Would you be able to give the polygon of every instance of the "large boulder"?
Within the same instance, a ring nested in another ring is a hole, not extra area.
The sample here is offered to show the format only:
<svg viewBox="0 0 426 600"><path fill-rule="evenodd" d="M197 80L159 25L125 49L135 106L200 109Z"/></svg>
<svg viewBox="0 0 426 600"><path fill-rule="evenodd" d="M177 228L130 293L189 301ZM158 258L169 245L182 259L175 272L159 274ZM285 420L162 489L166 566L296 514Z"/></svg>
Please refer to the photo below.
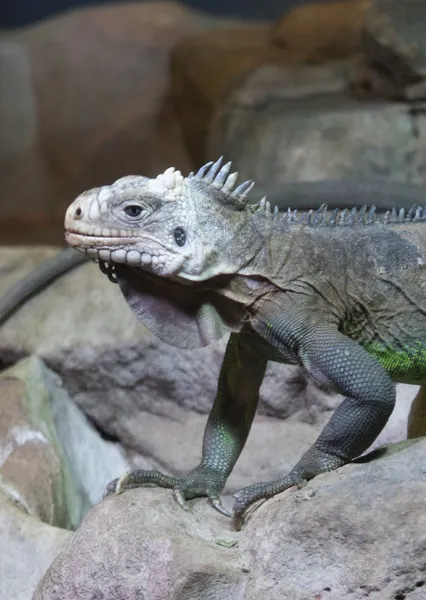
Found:
<svg viewBox="0 0 426 600"><path fill-rule="evenodd" d="M0 373L0 436L3 441L0 462L0 490L18 504L25 512L49 524L65 528L75 528L90 505L79 483L75 478L67 458L59 441L52 415L48 375L39 359L28 359Z"/></svg>
<svg viewBox="0 0 426 600"><path fill-rule="evenodd" d="M71 535L69 531L46 524L22 510L0 490L0 600L31 600L38 582Z"/></svg>
<svg viewBox="0 0 426 600"><path fill-rule="evenodd" d="M391 447L376 453L376 460L347 466L316 478L300 491L288 491L266 502L248 518L242 532L233 531L230 522L213 511L204 499L190 501L190 512L185 512L174 502L170 491L145 488L106 498L86 516L80 528L50 567L38 586L33 600L87 600L100 597L110 600L156 600L162 598L177 600L208 598L212 600L304 600L308 598L328 600L383 600L408 598L418 600L424 599L425 579L426 519L424 509L426 486L424 463L426 444L424 439L410 445Z"/></svg>

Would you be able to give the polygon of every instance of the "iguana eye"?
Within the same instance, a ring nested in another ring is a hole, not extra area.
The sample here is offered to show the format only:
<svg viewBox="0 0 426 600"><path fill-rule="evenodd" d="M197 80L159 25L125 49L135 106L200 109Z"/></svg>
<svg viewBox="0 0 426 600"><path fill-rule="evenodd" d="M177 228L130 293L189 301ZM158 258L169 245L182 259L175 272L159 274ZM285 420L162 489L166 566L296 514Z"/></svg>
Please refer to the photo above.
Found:
<svg viewBox="0 0 426 600"><path fill-rule="evenodd" d="M176 242L178 246L183 246L186 242L186 234L185 230L181 227L178 227L174 229L174 237Z"/></svg>
<svg viewBox="0 0 426 600"><path fill-rule="evenodd" d="M124 208L124 212L125 212L127 216L135 218L141 215L143 208L139 205L129 205Z"/></svg>

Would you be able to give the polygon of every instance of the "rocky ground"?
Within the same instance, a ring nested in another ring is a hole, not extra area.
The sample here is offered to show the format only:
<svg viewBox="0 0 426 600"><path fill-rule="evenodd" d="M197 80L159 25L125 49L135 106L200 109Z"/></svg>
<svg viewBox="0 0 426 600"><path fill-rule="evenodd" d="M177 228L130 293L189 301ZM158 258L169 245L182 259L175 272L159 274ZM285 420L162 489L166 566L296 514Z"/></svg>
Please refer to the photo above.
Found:
<svg viewBox="0 0 426 600"><path fill-rule="evenodd" d="M0 600L141 600L255 599L276 600L421 600L426 589L425 442L393 446L405 438L407 414L417 388L398 384L396 410L374 447L390 443L386 451L315 479L301 490L290 490L254 510L240 532L202 500L192 500L188 514L179 508L166 490L140 489L100 501L105 484L131 467L157 468L179 476L197 464L205 422L214 394L226 339L196 352L173 349L158 341L134 319L119 292L93 264L86 264L54 283L20 309L0 330ZM79 191L133 172L154 175L172 164L186 172L221 153L231 158L244 177L255 178L261 187L279 185L280 181L369 176L421 183L425 181L424 60L424 2L389 0L353 0L301 6L274 23L244 23L204 16L174 3L159 2L83 9L0 37L0 242L16 245L0 247L0 294L58 249L45 244L62 242L64 209ZM246 447L225 490L225 503L234 491L256 481L276 478L289 470L317 436L341 399L306 378L297 367L270 365L262 389L259 410Z"/></svg>

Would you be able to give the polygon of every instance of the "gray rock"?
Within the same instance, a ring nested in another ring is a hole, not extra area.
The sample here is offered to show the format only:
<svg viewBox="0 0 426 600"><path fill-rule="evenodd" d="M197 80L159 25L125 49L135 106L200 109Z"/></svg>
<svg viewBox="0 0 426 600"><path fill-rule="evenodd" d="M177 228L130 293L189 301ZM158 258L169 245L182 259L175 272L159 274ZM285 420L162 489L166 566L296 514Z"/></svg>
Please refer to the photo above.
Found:
<svg viewBox="0 0 426 600"><path fill-rule="evenodd" d="M22 511L0 491L0 600L30 600L41 577L72 534L68 531L46 524Z"/></svg>
<svg viewBox="0 0 426 600"><path fill-rule="evenodd" d="M186 600L204 598L211 600L302 600L318 598L326 600L384 600L404 598L419 600L424 597L425 575L426 525L424 509L426 486L424 459L426 439L408 445L390 448L371 462L351 465L316 478L300 491L288 491L265 503L248 518L242 532L233 531L230 522L212 510L204 499L191 501L188 514L181 510L173 500L170 491L145 488L106 498L86 516L79 530L46 572L35 593L34 600L87 600L95 598L112 600L161 599Z"/></svg>
<svg viewBox="0 0 426 600"><path fill-rule="evenodd" d="M414 112L404 103L380 101L358 101L347 92L334 93L332 85L338 85L338 73L325 82L323 92L319 75L310 82L311 71L307 71L306 81L303 86L303 67L293 89L291 80L286 81L286 71L279 77L280 67L265 67L253 72L238 88L233 90L223 102L211 127L208 148L211 157L223 154L232 161L243 179L252 179L262 188L287 180L318 180L330 178L383 177L397 180L423 183L426 177L426 119L420 111Z"/></svg>
<svg viewBox="0 0 426 600"><path fill-rule="evenodd" d="M21 362L0 374L0 434L2 440L0 458L0 490L19 505L24 511L46 523L66 528L75 528L89 507L87 500L78 481L74 478L68 461L60 444L51 414L50 399L52 391L48 373L39 359L31 358Z"/></svg>
<svg viewBox="0 0 426 600"><path fill-rule="evenodd" d="M381 76L383 82L388 82L389 86L388 94L408 100L426 100L426 38L425 34L426 4L423 0L372 0L370 9L366 14L362 37L362 50L367 63ZM382 89L386 95L386 90Z"/></svg>
<svg viewBox="0 0 426 600"><path fill-rule="evenodd" d="M51 412L59 440L70 465L70 469L92 506L102 498L106 484L129 469L130 465L120 444L103 439L84 414L70 398L57 375L49 370Z"/></svg>

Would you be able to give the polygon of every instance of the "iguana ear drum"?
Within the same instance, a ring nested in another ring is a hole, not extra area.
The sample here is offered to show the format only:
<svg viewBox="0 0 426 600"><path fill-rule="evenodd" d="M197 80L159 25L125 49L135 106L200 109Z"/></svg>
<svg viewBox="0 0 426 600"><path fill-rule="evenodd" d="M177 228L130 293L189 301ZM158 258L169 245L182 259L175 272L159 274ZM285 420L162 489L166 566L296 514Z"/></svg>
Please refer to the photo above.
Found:
<svg viewBox="0 0 426 600"><path fill-rule="evenodd" d="M129 306L139 320L143 324L158 338L172 346L184 349L190 349L204 347L222 338L227 332L239 329L242 318L242 314L237 305L214 291L195 286L186 286L148 274L140 269L130 267L123 264L115 264L115 272L120 289Z"/></svg>

